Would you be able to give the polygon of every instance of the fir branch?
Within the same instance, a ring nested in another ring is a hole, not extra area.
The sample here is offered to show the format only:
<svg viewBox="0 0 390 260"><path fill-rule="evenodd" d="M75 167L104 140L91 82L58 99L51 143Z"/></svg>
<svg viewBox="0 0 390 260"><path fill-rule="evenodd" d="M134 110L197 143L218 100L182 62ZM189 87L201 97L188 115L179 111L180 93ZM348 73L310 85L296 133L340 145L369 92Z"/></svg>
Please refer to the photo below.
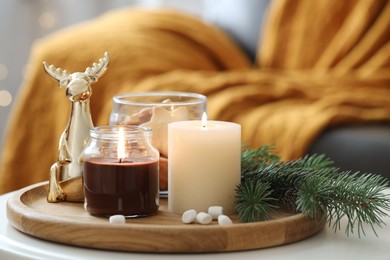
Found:
<svg viewBox="0 0 390 260"><path fill-rule="evenodd" d="M242 161L242 173L241 183L237 188L237 212L242 222L249 222L269 219L271 214L276 207L282 207L294 211L299 211L313 218L326 214L330 225L336 230L340 229L341 218L345 216L348 220L346 234L353 233L355 225L357 226L359 237L361 233L365 234L363 227L364 223L369 224L375 232L374 225L381 226L383 222L381 218L389 215L385 212L390 210L390 196L384 194L384 190L389 186L388 180L380 175L352 173L346 171L342 172L338 168L332 167L333 162L321 155L311 155L297 160L282 162L278 156L272 153L269 145L258 149L250 149L243 152Z"/></svg>
<svg viewBox="0 0 390 260"><path fill-rule="evenodd" d="M303 212L311 217L314 217L321 213L327 213L327 220L330 226L333 224L335 231L340 229L340 221L342 217L346 216L348 221L347 226L345 231L347 235L354 232L354 227L357 226L358 233L359 237L365 233L363 226L364 223L369 224L376 235L374 224L380 227L384 223L381 218L387 216L386 211L390 211L390 199L384 192L388 185L388 181L382 176L371 174L360 174L357 172L353 173L345 171L333 176L330 175L326 177L318 175L314 175L307 179L300 189L297 194L297 209L301 212Z"/></svg>
<svg viewBox="0 0 390 260"><path fill-rule="evenodd" d="M272 192L271 196L279 201L279 206L295 212L296 207L295 202L296 198L296 194L303 181L309 176L314 174L318 174L318 171L321 170L321 174L326 174L335 170L334 169L326 167L332 163L332 162L323 155L313 155L311 156L306 156L302 159L289 161L285 162L281 161L270 161L270 163L261 163L256 169L242 177L242 181L249 179L248 181L259 181L265 183L269 183L273 192Z"/></svg>
<svg viewBox="0 0 390 260"><path fill-rule="evenodd" d="M276 200L270 197L271 192L269 183L255 182L246 182L241 184L236 190L238 198L237 205L238 216L239 216L241 222L252 222L264 220L268 220L273 212L274 207L275 209Z"/></svg>
<svg viewBox="0 0 390 260"><path fill-rule="evenodd" d="M261 168L269 164L277 162L281 159L278 155L274 154L274 146L263 146L257 149L244 149L241 154L241 174L243 178L248 177L258 168Z"/></svg>

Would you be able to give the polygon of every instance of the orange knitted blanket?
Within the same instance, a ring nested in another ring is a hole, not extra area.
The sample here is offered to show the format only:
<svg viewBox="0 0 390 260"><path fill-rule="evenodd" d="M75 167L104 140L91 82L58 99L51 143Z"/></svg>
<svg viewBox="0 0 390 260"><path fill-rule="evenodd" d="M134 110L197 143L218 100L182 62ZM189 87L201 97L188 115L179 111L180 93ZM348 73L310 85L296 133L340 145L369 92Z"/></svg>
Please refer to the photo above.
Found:
<svg viewBox="0 0 390 260"><path fill-rule="evenodd" d="M72 72L82 71L106 51L110 52L111 62L108 71L92 88L91 111L95 125L108 124L113 96L120 93L139 91L163 90L196 92L207 95L209 118L236 122L242 125L244 143L255 147L272 143L283 159L293 159L303 155L311 143L324 129L341 124L375 121L390 121L390 60L390 2L385 0L367 1L311 0L287 1L272 1L255 65L250 63L241 50L221 31L194 18L168 10L152 11L125 9L114 11L96 19L66 29L42 39L35 45L31 54L28 74L15 105L5 138L0 167L0 194L37 182L47 180L51 164L57 161L57 143L68 119L70 105L63 90L42 71L42 60Z"/></svg>

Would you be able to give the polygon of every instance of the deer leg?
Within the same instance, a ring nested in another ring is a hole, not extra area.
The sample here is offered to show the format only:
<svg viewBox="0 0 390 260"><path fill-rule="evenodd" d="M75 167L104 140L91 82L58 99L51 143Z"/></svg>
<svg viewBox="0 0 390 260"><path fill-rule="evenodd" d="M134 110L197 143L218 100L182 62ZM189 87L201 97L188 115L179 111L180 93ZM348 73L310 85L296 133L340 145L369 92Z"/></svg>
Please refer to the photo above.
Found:
<svg viewBox="0 0 390 260"><path fill-rule="evenodd" d="M61 165L57 162L52 165L52 166L50 170L49 185L49 192L47 197L47 201L50 202L57 202L64 201L66 196L59 184L60 173L60 169Z"/></svg>

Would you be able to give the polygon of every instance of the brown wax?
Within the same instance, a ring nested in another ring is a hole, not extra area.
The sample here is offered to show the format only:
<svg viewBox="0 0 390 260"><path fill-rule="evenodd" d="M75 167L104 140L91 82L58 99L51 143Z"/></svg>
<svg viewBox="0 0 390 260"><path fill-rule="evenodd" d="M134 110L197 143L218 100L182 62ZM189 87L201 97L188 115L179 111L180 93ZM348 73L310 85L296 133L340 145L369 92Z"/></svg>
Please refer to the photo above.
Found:
<svg viewBox="0 0 390 260"><path fill-rule="evenodd" d="M158 165L158 161L152 159L139 162L118 161L117 159L99 158L93 158L84 160L83 182L84 180L84 191L86 203L86 210L92 215L109 216L117 214L128 216L145 216L155 214L158 209L159 178Z"/></svg>

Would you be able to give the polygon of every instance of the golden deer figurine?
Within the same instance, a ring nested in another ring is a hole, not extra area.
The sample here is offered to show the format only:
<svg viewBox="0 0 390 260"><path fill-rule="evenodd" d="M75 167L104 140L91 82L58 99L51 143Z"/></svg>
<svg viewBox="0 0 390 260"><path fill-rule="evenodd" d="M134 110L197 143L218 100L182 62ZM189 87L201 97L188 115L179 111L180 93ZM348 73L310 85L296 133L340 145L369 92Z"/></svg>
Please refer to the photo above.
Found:
<svg viewBox="0 0 390 260"><path fill-rule="evenodd" d="M77 72L70 74L66 71L43 62L45 72L58 82L59 86L65 89L66 96L71 102L71 108L70 117L67 125L59 140L58 161L52 165L50 170L49 185L49 189L47 199L48 202L73 201L81 202L84 200L82 178L82 166L79 160L85 146L89 140L89 131L93 126L90 110L89 100L92 93L91 84L96 82L102 76L106 70L109 62L109 55L105 51L104 57L99 60L99 63L95 63L90 67L86 68L85 72Z"/></svg>

